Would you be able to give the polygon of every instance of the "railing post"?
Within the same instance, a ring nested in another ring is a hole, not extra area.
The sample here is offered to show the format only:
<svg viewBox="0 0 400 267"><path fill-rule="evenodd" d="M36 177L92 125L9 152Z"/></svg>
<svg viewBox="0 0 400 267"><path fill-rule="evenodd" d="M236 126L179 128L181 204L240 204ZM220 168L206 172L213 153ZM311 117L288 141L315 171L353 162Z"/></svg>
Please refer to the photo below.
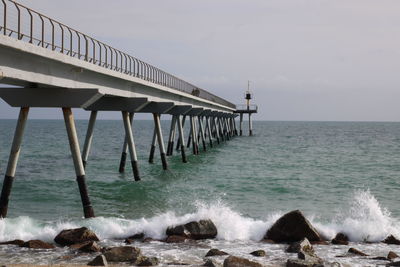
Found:
<svg viewBox="0 0 400 267"><path fill-rule="evenodd" d="M2 0L2 2L4 6L4 16L3 20L4 18L3 25L3 34L6 35L7 25L7 5L5 1L6 0Z"/></svg>

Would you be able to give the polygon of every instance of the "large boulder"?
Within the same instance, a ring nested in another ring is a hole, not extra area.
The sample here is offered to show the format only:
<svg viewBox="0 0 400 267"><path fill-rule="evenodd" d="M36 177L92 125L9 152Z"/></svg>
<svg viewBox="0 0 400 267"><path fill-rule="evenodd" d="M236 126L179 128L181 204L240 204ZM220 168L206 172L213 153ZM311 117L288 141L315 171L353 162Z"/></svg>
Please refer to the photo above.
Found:
<svg viewBox="0 0 400 267"><path fill-rule="evenodd" d="M21 247L25 247L33 249L52 249L56 247L53 244L47 243L43 241L39 240L29 240L31 241L24 242L21 246Z"/></svg>
<svg viewBox="0 0 400 267"><path fill-rule="evenodd" d="M400 240L395 237L392 235L389 236L384 240L381 242L388 244L400 245Z"/></svg>
<svg viewBox="0 0 400 267"><path fill-rule="evenodd" d="M184 236L195 240L204 239L215 238L217 235L217 229L213 222L210 220L201 220L197 222L196 221L190 222L184 225L179 225L174 227L170 227L166 230L166 234L169 236L175 235L176 236Z"/></svg>
<svg viewBox="0 0 400 267"><path fill-rule="evenodd" d="M105 266L107 267L108 265L107 261L104 255L99 255L96 257L86 265L90 266Z"/></svg>
<svg viewBox="0 0 400 267"><path fill-rule="evenodd" d="M331 240L332 244L339 245L347 245L349 244L349 240L348 236L342 233L338 233L335 237L332 241Z"/></svg>
<svg viewBox="0 0 400 267"><path fill-rule="evenodd" d="M58 244L62 245L63 246L67 246L78 243L82 243L88 241L99 241L99 240L95 233L85 227L80 228L63 230L55 237L54 241Z"/></svg>
<svg viewBox="0 0 400 267"><path fill-rule="evenodd" d="M134 263L139 259L142 257L141 251L139 248L127 246L122 246L124 247L113 247L106 250L103 254L108 262L129 262Z"/></svg>
<svg viewBox="0 0 400 267"><path fill-rule="evenodd" d="M268 230L264 238L265 239L270 239L276 242L294 242L302 240L303 238L307 238L310 241L323 241L320 235L318 232L304 216L299 210L295 210L288 213L284 215L274 223L272 227Z"/></svg>
<svg viewBox="0 0 400 267"><path fill-rule="evenodd" d="M251 261L247 259L233 256L229 256L224 260L223 267L263 267L263 265L257 262Z"/></svg>
<svg viewBox="0 0 400 267"><path fill-rule="evenodd" d="M137 259L135 263L138 266L155 266L159 264L159 259L156 257L150 257L142 256Z"/></svg>
<svg viewBox="0 0 400 267"><path fill-rule="evenodd" d="M101 247L95 242L97 241L86 241L86 242L74 244L70 246L70 248L78 250L82 252L90 253L93 252L99 252L101 251Z"/></svg>

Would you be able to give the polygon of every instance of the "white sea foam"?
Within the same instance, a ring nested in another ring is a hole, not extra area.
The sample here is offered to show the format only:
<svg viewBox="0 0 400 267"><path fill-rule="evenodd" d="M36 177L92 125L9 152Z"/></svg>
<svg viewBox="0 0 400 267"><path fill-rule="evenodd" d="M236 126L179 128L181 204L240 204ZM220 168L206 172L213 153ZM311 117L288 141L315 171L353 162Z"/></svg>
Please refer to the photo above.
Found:
<svg viewBox="0 0 400 267"><path fill-rule="evenodd" d="M196 212L179 216L171 211L149 218L143 218L134 220L115 218L98 217L90 220L68 221L49 222L45 223L28 217L22 217L0 220L0 241L6 241L16 239L28 240L33 239L39 239L50 242L61 230L75 227L86 226L93 230L102 239L124 238L130 235L143 232L148 237L159 239L165 238L166 227L204 219L211 219L217 227L218 231L217 239L229 241L240 240L244 241L248 240L257 241L261 240L270 226L283 214L281 213L272 214L263 220L257 220L242 215L221 202L207 204L198 203ZM313 215L309 217L312 223L326 238L333 238L336 233L341 232L346 233L352 241L362 241L379 242L390 234L400 237L400 223L392 218L389 211L382 207L373 195L368 191L357 191L352 202L344 205L343 211L338 213L329 223L322 223L313 219Z"/></svg>

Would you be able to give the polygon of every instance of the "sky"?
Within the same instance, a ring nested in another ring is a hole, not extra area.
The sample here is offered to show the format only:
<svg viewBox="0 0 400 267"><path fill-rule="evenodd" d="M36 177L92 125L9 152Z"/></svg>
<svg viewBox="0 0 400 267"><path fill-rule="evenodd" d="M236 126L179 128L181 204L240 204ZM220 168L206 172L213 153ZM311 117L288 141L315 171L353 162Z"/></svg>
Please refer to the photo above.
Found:
<svg viewBox="0 0 400 267"><path fill-rule="evenodd" d="M161 1L117 0L112 1L98 0L19 0L19 2L99 39L132 55L169 72L234 103L244 104L243 94L250 79L255 104L259 105L259 113L254 116L254 120L361 121L400 121L400 23L400 1L396 0L203 0L165 0ZM61 114L47 109L32 109L31 118L61 118ZM0 100L0 118L16 118L18 111ZM100 119L120 118L119 113L100 114ZM76 110L76 117L84 119L89 117L88 112Z"/></svg>

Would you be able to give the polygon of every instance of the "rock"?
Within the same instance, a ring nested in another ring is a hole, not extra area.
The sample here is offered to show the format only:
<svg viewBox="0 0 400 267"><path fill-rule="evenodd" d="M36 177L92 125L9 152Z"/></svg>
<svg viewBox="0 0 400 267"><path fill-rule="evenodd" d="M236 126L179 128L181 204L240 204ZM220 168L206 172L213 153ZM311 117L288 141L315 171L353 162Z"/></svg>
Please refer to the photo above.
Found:
<svg viewBox="0 0 400 267"><path fill-rule="evenodd" d="M361 256L368 256L368 255L364 253L359 250L354 248L350 248L348 251L348 253L349 253Z"/></svg>
<svg viewBox="0 0 400 267"><path fill-rule="evenodd" d="M162 242L160 240L152 239L154 238L146 237L148 238L144 238L142 241L143 243L147 243L155 241L159 241Z"/></svg>
<svg viewBox="0 0 400 267"><path fill-rule="evenodd" d="M229 256L224 260L223 267L260 267L264 266L260 264L261 263L251 261L247 259L237 257L233 256Z"/></svg>
<svg viewBox="0 0 400 267"><path fill-rule="evenodd" d="M392 235L389 236L384 240L381 242L388 244L400 245L400 240L399 240Z"/></svg>
<svg viewBox="0 0 400 267"><path fill-rule="evenodd" d="M89 252L87 253L95 252L99 252L101 251L101 247L94 241L89 241L81 243L71 245L70 248L80 250L78 251L85 252Z"/></svg>
<svg viewBox="0 0 400 267"><path fill-rule="evenodd" d="M316 260L317 261L307 260L309 261L294 259L288 259L286 263L286 267L323 267L324 265L318 261Z"/></svg>
<svg viewBox="0 0 400 267"><path fill-rule="evenodd" d="M139 233L128 237L125 239L125 243L130 244L132 244L134 241L139 240L143 240L145 235L143 234L145 233Z"/></svg>
<svg viewBox="0 0 400 267"><path fill-rule="evenodd" d="M276 242L270 239L263 239L262 242L269 244L275 244Z"/></svg>
<svg viewBox="0 0 400 267"><path fill-rule="evenodd" d="M330 243L324 240L320 241L315 241L309 242L313 245L330 245Z"/></svg>
<svg viewBox="0 0 400 267"><path fill-rule="evenodd" d="M325 266L321 263L321 261L316 259L314 260L310 260L292 259L288 259L286 263L286 267L321 267Z"/></svg>
<svg viewBox="0 0 400 267"><path fill-rule="evenodd" d="M310 241L323 241L320 235L317 231L299 210L295 210L288 213L284 215L274 223L272 227L268 230L264 238L265 239L270 239L276 242L294 242L302 240L303 238L307 238Z"/></svg>
<svg viewBox="0 0 400 267"><path fill-rule="evenodd" d="M387 266L400 266L400 261L396 261L398 262L393 262L386 265Z"/></svg>
<svg viewBox="0 0 400 267"><path fill-rule="evenodd" d="M379 257L374 257L370 259L376 260L387 261L388 259L387 258L382 256L377 256Z"/></svg>
<svg viewBox="0 0 400 267"><path fill-rule="evenodd" d="M159 262L158 258L154 257L148 257L142 256L137 259L135 263L138 266L155 266L159 264Z"/></svg>
<svg viewBox="0 0 400 267"><path fill-rule="evenodd" d="M307 238L304 238L303 240L290 244L288 248L287 247L286 252L291 253L298 253L301 251L308 251L314 253L314 251L313 247Z"/></svg>
<svg viewBox="0 0 400 267"><path fill-rule="evenodd" d="M250 254L257 257L264 257L266 256L266 252L263 250L257 250L250 253Z"/></svg>
<svg viewBox="0 0 400 267"><path fill-rule="evenodd" d="M349 240L347 236L348 235L346 235L342 233L338 233L335 237L335 238L331 240L332 244L339 245L347 245L349 244Z"/></svg>
<svg viewBox="0 0 400 267"><path fill-rule="evenodd" d="M16 239L18 240L7 241L5 242L1 242L0 245L13 245L22 246L25 242L22 240Z"/></svg>
<svg viewBox="0 0 400 267"><path fill-rule="evenodd" d="M88 263L87 265L92 266L108 266L107 260L106 259L104 255L100 255L98 256Z"/></svg>
<svg viewBox="0 0 400 267"><path fill-rule="evenodd" d="M180 225L175 227L169 227L166 232L167 235L170 236L174 235L183 236L193 239L199 240L200 239L206 239L215 238L217 235L217 229L213 222L210 220L201 220L198 222L190 222L184 225Z"/></svg>
<svg viewBox="0 0 400 267"><path fill-rule="evenodd" d="M207 259L203 265L203 266L212 267L221 267L223 266L219 263L212 259Z"/></svg>
<svg viewBox="0 0 400 267"><path fill-rule="evenodd" d="M184 236L174 235L170 236L169 235L165 241L167 243L180 243L185 242L188 238Z"/></svg>
<svg viewBox="0 0 400 267"><path fill-rule="evenodd" d="M225 252L218 249L217 249L213 248L215 249L210 249L205 256L205 257L218 256L229 255L229 254Z"/></svg>
<svg viewBox="0 0 400 267"><path fill-rule="evenodd" d="M82 243L88 241L99 241L99 240L95 233L85 227L80 228L63 230L55 237L54 241L58 244L65 246L74 244L78 243Z"/></svg>
<svg viewBox="0 0 400 267"><path fill-rule="evenodd" d="M399 257L399 255L392 251L390 251L387 256L388 261L389 260L392 260Z"/></svg>
<svg viewBox="0 0 400 267"><path fill-rule="evenodd" d="M125 247L114 247L107 249L104 253L104 255L107 261L112 262L134 262L143 255L141 255L141 251L139 248L127 246L123 246Z"/></svg>
<svg viewBox="0 0 400 267"><path fill-rule="evenodd" d="M40 240L29 240L31 241L24 242L21 246L21 247L25 247L33 249L51 249L55 248L55 246L49 243L44 242Z"/></svg>

